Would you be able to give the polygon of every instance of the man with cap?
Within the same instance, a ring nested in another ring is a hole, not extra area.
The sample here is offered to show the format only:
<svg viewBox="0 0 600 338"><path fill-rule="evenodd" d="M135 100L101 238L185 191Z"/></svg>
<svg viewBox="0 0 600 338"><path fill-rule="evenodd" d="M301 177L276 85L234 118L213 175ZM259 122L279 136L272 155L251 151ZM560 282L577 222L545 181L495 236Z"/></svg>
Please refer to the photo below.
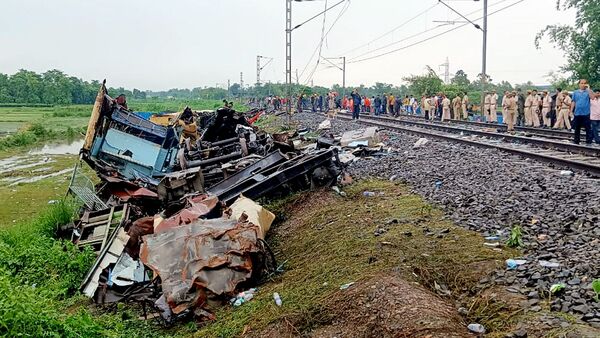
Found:
<svg viewBox="0 0 600 338"><path fill-rule="evenodd" d="M496 90L494 90L491 96L490 113L490 118L491 122L496 123L497 123L497 112L498 100L498 96Z"/></svg>
<svg viewBox="0 0 600 338"><path fill-rule="evenodd" d="M557 104L556 108L557 114L557 120L554 128L558 129L562 129L566 128L567 130L571 130L570 115L570 108L572 101L569 95L567 90L562 90L560 97L557 97Z"/></svg>
<svg viewBox="0 0 600 338"><path fill-rule="evenodd" d="M484 106L483 104L484 110L484 114L483 112L486 121L488 122L491 120L490 115L491 97L491 93L487 91L484 100Z"/></svg>
<svg viewBox="0 0 600 338"><path fill-rule="evenodd" d="M464 120L467 120L468 118L468 112L467 110L469 102L469 98L466 91L465 93L464 91L464 95L462 99L462 116Z"/></svg>
<svg viewBox="0 0 600 338"><path fill-rule="evenodd" d="M508 132L514 132L514 128L516 120L517 115L517 92L513 90L512 94L507 92L508 99L507 97L506 104L506 113L507 120L506 122L508 126Z"/></svg>
<svg viewBox="0 0 600 338"><path fill-rule="evenodd" d="M525 99L524 109L525 119L525 126L530 127L533 125L532 116L532 104L533 100L532 95L532 90L527 90L527 96Z"/></svg>
<svg viewBox="0 0 600 338"><path fill-rule="evenodd" d="M441 121L449 120L451 119L450 112L451 101L450 100L445 94L442 94L443 99L442 102L442 106L443 108Z"/></svg>
<svg viewBox="0 0 600 338"><path fill-rule="evenodd" d="M543 92L542 101L542 117L544 129L545 128L551 127L551 117L550 119L551 106L552 100L550 95L549 94L548 90L544 90Z"/></svg>
<svg viewBox="0 0 600 338"><path fill-rule="evenodd" d="M460 96L458 95L452 100L453 112L453 119L458 120L462 119L461 118L460 109L461 111L462 100Z"/></svg>
<svg viewBox="0 0 600 338"><path fill-rule="evenodd" d="M502 99L502 107L503 123L508 124L508 105L509 95L509 91L505 90Z"/></svg>
<svg viewBox="0 0 600 338"><path fill-rule="evenodd" d="M533 90L532 93L531 117L533 126L535 127L539 127L540 126L539 113L539 109L540 101L539 99L537 90Z"/></svg>
<svg viewBox="0 0 600 338"><path fill-rule="evenodd" d="M524 113L525 97L522 92L521 88L517 88L516 93L517 91L516 101L517 99L517 118L516 125L521 126L524 124Z"/></svg>

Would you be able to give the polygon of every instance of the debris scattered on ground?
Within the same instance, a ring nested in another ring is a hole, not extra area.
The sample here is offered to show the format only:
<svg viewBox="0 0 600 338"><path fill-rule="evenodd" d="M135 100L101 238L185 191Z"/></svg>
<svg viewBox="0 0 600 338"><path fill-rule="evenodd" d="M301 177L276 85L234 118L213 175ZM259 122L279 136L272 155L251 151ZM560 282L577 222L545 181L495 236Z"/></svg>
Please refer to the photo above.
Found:
<svg viewBox="0 0 600 338"><path fill-rule="evenodd" d="M80 156L96 173L102 183L95 185L84 174L80 164L75 168L68 191L84 204L79 220L60 231L80 247L90 247L97 253L97 260L81 285L82 292L99 304L134 302L144 305L146 318L160 317L167 324L187 318L214 319L215 308L230 301L236 307L253 298L256 286L280 270L265 240L275 216L255 201L264 198L272 199L297 191L328 185L341 195L346 195L337 187L351 184L354 179L344 171L346 166L360 157L383 156L388 154L376 128L359 129L345 135L330 133L331 120L324 120L319 137L312 136L310 127L270 134L252 126L265 115L263 111L239 113L226 106L216 111L195 112L186 107L183 112L148 116L132 112L109 97L103 83L96 100ZM281 307L281 297L275 292L274 301Z"/></svg>

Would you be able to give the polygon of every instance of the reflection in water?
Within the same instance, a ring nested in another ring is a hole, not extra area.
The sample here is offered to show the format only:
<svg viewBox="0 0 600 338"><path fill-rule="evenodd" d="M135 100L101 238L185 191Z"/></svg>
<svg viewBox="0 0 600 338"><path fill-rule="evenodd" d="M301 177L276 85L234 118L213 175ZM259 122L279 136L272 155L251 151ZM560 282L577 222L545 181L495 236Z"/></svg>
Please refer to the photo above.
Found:
<svg viewBox="0 0 600 338"><path fill-rule="evenodd" d="M28 155L61 155L72 154L76 155L80 153L79 152L83 144L83 139L78 139L68 144L64 143L59 143L45 144L42 148L29 151Z"/></svg>

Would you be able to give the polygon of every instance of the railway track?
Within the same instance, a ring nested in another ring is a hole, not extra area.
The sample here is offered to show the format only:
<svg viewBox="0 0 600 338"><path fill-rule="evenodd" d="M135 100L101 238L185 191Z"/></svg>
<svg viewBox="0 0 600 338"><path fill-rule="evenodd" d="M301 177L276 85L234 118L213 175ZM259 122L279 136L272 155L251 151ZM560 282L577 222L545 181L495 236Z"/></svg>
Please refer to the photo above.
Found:
<svg viewBox="0 0 600 338"><path fill-rule="evenodd" d="M600 148L578 145L547 139L517 136L504 133L490 132L475 129L463 128L437 123L418 122L410 120L368 116L370 117L361 117L359 123L378 127L394 131L407 132L421 136L449 140L480 147L497 149L507 152L569 168L584 171L595 177L600 177ZM338 118L351 121L351 114L338 114Z"/></svg>
<svg viewBox="0 0 600 338"><path fill-rule="evenodd" d="M539 128L529 127L515 126L515 131L523 133L528 136L535 136L548 138L562 140L571 140L573 137L573 132L569 130L563 130ZM504 124L485 122L458 120L447 120L448 124L452 124L470 126L476 128L491 128L507 132L508 127ZM400 114L401 117L417 120L426 121L423 116L417 115ZM436 123L445 123L447 122L435 121L429 121Z"/></svg>

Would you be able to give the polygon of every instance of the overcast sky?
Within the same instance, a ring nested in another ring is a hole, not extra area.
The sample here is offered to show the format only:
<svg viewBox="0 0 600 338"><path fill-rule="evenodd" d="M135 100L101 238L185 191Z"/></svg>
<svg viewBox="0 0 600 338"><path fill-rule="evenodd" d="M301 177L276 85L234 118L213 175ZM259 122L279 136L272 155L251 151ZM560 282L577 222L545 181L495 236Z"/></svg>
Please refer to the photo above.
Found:
<svg viewBox="0 0 600 338"><path fill-rule="evenodd" d="M233 83L240 81L240 72L244 73L244 83L256 83L256 55L272 56L274 61L265 68L261 76L264 81L285 82L285 0L52 0L1 0L0 7L0 72L11 74L22 68L39 72L55 68L86 80L106 78L110 86L158 90L172 88L191 88L201 86L225 86L228 79ZM329 31L320 53L325 57L347 56L347 86L382 82L400 85L404 76L423 73L427 64L443 75L443 69L439 67L448 56L451 74L461 68L473 79L481 70L482 33L470 25L433 38L461 24L439 26L432 21L462 20L436 0L351 0L326 13L325 32ZM540 51L533 46L536 32L549 24L574 22L574 13L557 12L554 0L525 0L520 3L489 17L488 73L495 82L505 80L515 83L531 82L543 84L549 71L557 71L564 60L562 53L544 42ZM293 32L293 68L298 70L301 82L328 86L342 81L341 70L324 67L328 64L323 60L313 75L323 24L322 16ZM324 9L325 1L293 2L293 23L297 24ZM471 19L482 17L482 1L455 0L446 2ZM490 14L520 0L489 0ZM399 48L406 49L366 61L351 63ZM398 27L394 32L367 43ZM340 0L328 0L329 7ZM316 56L308 63L313 52Z"/></svg>

